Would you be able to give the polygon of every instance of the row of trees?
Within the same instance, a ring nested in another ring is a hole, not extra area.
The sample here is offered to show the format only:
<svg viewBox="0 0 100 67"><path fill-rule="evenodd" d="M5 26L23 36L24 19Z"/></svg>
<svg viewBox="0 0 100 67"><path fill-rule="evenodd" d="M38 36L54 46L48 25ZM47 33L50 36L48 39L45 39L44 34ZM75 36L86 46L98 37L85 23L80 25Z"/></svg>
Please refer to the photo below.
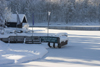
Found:
<svg viewBox="0 0 100 67"><path fill-rule="evenodd" d="M50 11L51 13L51 22L64 22L68 23L73 22L94 22L99 21L100 23L100 1L98 0L15 0L17 1L13 0L6 0L7 1L7 6L11 9L12 13L16 13L17 10L19 13L23 13L27 15L28 19L28 20L32 20L33 19L32 17L34 12L34 18L35 22L47 22L47 11ZM3 3L1 3L0 5L1 9L0 7L1 10L3 8L5 10L3 7ZM6 11L0 11L0 13L4 14L6 13L2 13ZM6 4L4 1L4 0L0 0L0 1L4 2L5 6ZM8 14L10 11L9 9L9 12L7 8Z"/></svg>

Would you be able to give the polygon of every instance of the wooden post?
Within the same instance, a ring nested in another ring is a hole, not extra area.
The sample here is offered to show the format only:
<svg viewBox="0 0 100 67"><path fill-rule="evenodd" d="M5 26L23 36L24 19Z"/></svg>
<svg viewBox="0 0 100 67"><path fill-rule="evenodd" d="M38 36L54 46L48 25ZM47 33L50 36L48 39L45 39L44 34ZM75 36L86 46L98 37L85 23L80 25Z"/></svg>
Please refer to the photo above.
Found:
<svg viewBox="0 0 100 67"><path fill-rule="evenodd" d="M50 43L51 42L48 42L48 45L51 49Z"/></svg>
<svg viewBox="0 0 100 67"><path fill-rule="evenodd" d="M58 38L58 48L61 48L60 38Z"/></svg>
<svg viewBox="0 0 100 67"><path fill-rule="evenodd" d="M61 44L59 42L58 44L58 48L61 48Z"/></svg>
<svg viewBox="0 0 100 67"><path fill-rule="evenodd" d="M55 43L53 43L53 47L55 48Z"/></svg>

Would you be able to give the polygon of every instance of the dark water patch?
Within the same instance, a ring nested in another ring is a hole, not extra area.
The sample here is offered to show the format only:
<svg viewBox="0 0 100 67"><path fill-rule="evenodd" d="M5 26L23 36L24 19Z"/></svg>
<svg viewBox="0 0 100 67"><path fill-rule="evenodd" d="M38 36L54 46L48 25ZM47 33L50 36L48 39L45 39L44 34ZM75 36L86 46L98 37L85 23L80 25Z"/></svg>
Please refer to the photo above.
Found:
<svg viewBox="0 0 100 67"><path fill-rule="evenodd" d="M49 29L57 29L70 30L87 30L96 31L100 30L100 27L49 27Z"/></svg>
<svg viewBox="0 0 100 67"><path fill-rule="evenodd" d="M80 26L49 26L49 29L54 29L67 30L82 30L95 31L99 31L100 29L100 27L98 25L97 27L95 26L91 27L93 26L82 26L84 27ZM34 27L47 28L47 26L32 26ZM31 25L30 27L32 27Z"/></svg>

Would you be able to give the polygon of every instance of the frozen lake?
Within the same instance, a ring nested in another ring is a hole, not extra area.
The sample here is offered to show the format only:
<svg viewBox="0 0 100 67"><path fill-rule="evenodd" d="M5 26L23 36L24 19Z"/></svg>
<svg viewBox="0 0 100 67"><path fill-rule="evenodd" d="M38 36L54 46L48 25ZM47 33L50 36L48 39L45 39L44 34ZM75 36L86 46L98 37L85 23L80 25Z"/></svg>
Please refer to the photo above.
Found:
<svg viewBox="0 0 100 67"><path fill-rule="evenodd" d="M42 59L37 59L39 60L23 63L19 64L15 64L1 65L0 67L100 67L100 31L85 31L69 30L57 30L51 29L48 31L52 33L62 32L66 32L70 35L68 35L69 37L69 41L68 45L65 46L60 49L56 48L57 49L51 48L47 48L48 52ZM42 28L36 28L38 31L38 29L42 29L43 30Z"/></svg>

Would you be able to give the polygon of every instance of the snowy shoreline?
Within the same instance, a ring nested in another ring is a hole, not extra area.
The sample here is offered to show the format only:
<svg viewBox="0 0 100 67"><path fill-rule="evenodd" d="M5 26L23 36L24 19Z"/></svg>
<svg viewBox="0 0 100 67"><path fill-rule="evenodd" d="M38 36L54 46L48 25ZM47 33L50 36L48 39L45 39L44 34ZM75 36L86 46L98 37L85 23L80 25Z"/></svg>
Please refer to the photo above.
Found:
<svg viewBox="0 0 100 67"><path fill-rule="evenodd" d="M44 57L41 59L33 61L29 61L25 63L21 63L15 64L14 63L8 64L0 65L2 67L33 67L31 66L36 67L54 67L52 66L60 67L58 66L62 67L60 66L67 67L100 67L100 56L99 58L100 54L100 31L86 31L70 30L64 30L50 29L49 32L51 33L55 33L64 32L68 33L69 40L68 45L63 47L64 48L58 49L59 48L53 49L55 48L50 48L46 45L48 44L44 44L38 45L46 48L48 48L48 52L45 57ZM43 30L46 28L34 28L35 30L40 30L38 31L35 32L39 32L41 30L39 29ZM31 44L27 46L32 46ZM10 46L14 46L12 45L14 44L10 45ZM6 45L2 45L2 47L4 46ZM13 50L15 51L18 49ZM1 50L0 50L1 52L3 51ZM27 52L26 49L25 52ZM30 52L30 51L31 50L27 51ZM23 45L25 46L24 43ZM8 46L7 44L6 46ZM20 46L19 44L18 46ZM6 47L5 48L6 50Z"/></svg>
<svg viewBox="0 0 100 67"><path fill-rule="evenodd" d="M88 25L69 25L71 26L67 25L61 25L63 26L57 25L52 26L54 25L48 27L50 28L48 29L55 29L68 30L82 30L95 31L99 31L100 30L100 26L98 25L93 25L95 26L91 25L87 26ZM36 27L45 28L43 27L47 28L48 26L29 26L32 27Z"/></svg>
<svg viewBox="0 0 100 67"><path fill-rule="evenodd" d="M32 44L18 43L10 44L12 43L5 43L1 41L0 42L0 61L4 61L2 62L0 62L1 66L3 64L8 64L21 63L29 61L32 61L43 57L48 51L46 48L48 48L48 47L47 43L43 44L45 43L39 44ZM63 33L49 33L49 36L55 37L59 37L60 39L60 44L62 41L66 42L64 41L68 40L67 35L69 34L65 33L61 32ZM15 28L16 29L12 28L7 28L6 30L5 28L5 33L4 34L0 34L0 38L6 38L10 36L16 36L16 34L12 32L17 29ZM33 35L36 36L47 36L46 30L48 29L43 28L45 29L39 30L39 28L35 28L34 31ZM32 36L32 28L29 28L30 31L26 33L17 33L17 36ZM13 33L8 33L11 32Z"/></svg>
<svg viewBox="0 0 100 67"><path fill-rule="evenodd" d="M59 23L50 23L49 25L49 29L56 29L69 30L86 30L90 31L88 30L93 31L91 30L95 31L96 29L96 31L100 30L100 24L98 23L93 23L91 24L87 23L73 24ZM48 22L46 23L36 23L32 26L32 24L30 22L29 25L30 27L35 27L33 28L37 27L44 28L48 28Z"/></svg>

